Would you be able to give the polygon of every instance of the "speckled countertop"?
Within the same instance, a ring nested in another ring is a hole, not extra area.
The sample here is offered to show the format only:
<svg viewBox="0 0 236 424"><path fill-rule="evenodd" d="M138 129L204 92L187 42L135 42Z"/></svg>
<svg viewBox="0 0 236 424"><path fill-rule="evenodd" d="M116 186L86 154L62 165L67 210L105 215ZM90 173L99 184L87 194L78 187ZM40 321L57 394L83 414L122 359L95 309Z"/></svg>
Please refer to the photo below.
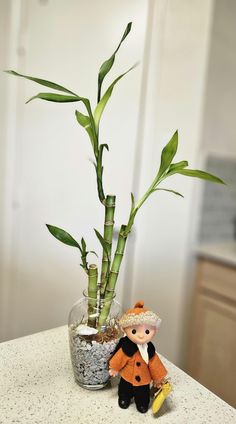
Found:
<svg viewBox="0 0 236 424"><path fill-rule="evenodd" d="M174 390L165 402L157 417L153 416L150 409L147 414L141 414L137 412L133 403L128 410L123 410L118 407L117 400L117 387L115 386L94 392L81 389L74 381L70 361L67 331L66 327L57 328L0 344L0 424L16 423L25 424L79 424L100 424L105 423L124 424L154 423L157 418L159 424L197 424L231 424L236 423L236 411L171 363L162 358L170 374Z"/></svg>

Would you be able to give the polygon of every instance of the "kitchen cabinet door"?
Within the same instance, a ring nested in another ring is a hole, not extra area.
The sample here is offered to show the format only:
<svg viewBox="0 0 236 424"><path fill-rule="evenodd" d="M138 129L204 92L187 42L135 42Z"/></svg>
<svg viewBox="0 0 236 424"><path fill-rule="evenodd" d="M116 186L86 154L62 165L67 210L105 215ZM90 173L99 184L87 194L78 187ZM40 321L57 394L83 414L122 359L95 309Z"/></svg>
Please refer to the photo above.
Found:
<svg viewBox="0 0 236 424"><path fill-rule="evenodd" d="M236 355L236 307L228 301L210 294L202 293L197 295L194 322L191 338L192 340L189 353L189 373L202 384L212 391L231 405L236 406L236 401L235 397L236 389L236 382L235 378L236 372L236 365L235 361Z"/></svg>

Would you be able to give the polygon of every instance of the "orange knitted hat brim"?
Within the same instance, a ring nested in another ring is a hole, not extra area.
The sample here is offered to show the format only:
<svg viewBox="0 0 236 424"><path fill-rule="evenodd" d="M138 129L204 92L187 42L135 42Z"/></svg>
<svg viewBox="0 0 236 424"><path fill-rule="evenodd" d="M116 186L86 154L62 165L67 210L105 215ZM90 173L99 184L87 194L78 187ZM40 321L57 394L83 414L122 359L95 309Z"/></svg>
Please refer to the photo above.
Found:
<svg viewBox="0 0 236 424"><path fill-rule="evenodd" d="M120 319L119 322L120 326L123 328L136 325L142 325L144 324L153 326L158 328L161 322L161 320L157 314L148 309L143 307L144 305L144 301L140 301L135 304L134 308L127 310Z"/></svg>

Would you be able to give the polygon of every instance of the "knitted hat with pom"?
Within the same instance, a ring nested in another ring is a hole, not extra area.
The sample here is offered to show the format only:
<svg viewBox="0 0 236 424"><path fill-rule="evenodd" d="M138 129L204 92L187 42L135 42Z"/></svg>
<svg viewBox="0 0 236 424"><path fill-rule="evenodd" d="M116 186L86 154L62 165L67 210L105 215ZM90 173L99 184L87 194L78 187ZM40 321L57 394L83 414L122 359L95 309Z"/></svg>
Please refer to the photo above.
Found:
<svg viewBox="0 0 236 424"><path fill-rule="evenodd" d="M157 314L144 307L144 302L142 301L138 301L134 306L134 308L132 309L127 310L124 315L120 318L119 323L122 328L125 328L130 326L141 325L148 325L153 326L158 328L160 326L161 320Z"/></svg>

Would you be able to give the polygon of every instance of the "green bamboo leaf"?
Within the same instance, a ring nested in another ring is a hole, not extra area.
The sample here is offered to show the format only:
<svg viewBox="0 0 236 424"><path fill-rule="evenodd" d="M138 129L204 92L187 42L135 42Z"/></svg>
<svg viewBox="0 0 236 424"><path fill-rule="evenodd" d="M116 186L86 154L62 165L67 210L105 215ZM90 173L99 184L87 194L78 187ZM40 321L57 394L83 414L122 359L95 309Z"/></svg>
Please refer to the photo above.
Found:
<svg viewBox="0 0 236 424"><path fill-rule="evenodd" d="M99 147L98 161L100 168L101 166L101 171L103 171L102 163L103 151L105 147L108 152L109 150L109 146L106 144L101 144Z"/></svg>
<svg viewBox="0 0 236 424"><path fill-rule="evenodd" d="M89 116L83 114L77 110L75 112L76 118L78 122L87 132L89 136L93 148L94 150L95 142L94 138L95 138L93 129L91 124L91 120Z"/></svg>
<svg viewBox="0 0 236 424"><path fill-rule="evenodd" d="M100 120L104 109L112 93L114 87L119 80L137 66L137 64L136 64L133 66L128 70L124 73L117 77L109 87L97 105L94 112L94 118L96 130L98 130Z"/></svg>
<svg viewBox="0 0 236 424"><path fill-rule="evenodd" d="M162 151L161 156L161 162L159 170L157 176L157 180L167 171L170 166L173 159L177 151L178 145L178 131L176 131L168 143L164 148Z"/></svg>
<svg viewBox="0 0 236 424"><path fill-rule="evenodd" d="M81 241L82 250L85 252L86 252L86 244L84 238L82 238Z"/></svg>
<svg viewBox="0 0 236 424"><path fill-rule="evenodd" d="M94 251L89 251L88 253L94 254L98 259L98 256L96 252Z"/></svg>
<svg viewBox="0 0 236 424"><path fill-rule="evenodd" d="M84 103L88 100L79 96L74 96L63 95L55 93L40 93L35 96L31 97L26 103L28 103L33 100L36 99L40 99L52 102L57 102L61 103L74 102L82 101Z"/></svg>
<svg viewBox="0 0 236 424"><path fill-rule="evenodd" d="M84 272L88 273L88 266L87 257L89 253L94 254L98 257L98 255L93 251L87 251L86 248L86 243L83 237L81 239L82 252L81 250L81 257L82 263L79 265L86 271Z"/></svg>
<svg viewBox="0 0 236 424"><path fill-rule="evenodd" d="M37 78L21 74L12 70L6 70L5 72L15 76L22 77L26 79L30 80L44 86L57 90L64 92L66 92L73 95L77 95L76 94L64 87L56 83L46 80L39 78Z"/></svg>
<svg viewBox="0 0 236 424"><path fill-rule="evenodd" d="M91 127L90 117L86 115L85 115L77 110L75 112L77 120L80 125L85 128L87 127Z"/></svg>
<svg viewBox="0 0 236 424"><path fill-rule="evenodd" d="M214 175L200 170L185 169L181 169L176 172L179 174L181 174L187 176L194 177L210 181L216 183L222 184L226 184L223 180Z"/></svg>
<svg viewBox="0 0 236 424"><path fill-rule="evenodd" d="M174 194L182 197L183 198L185 197L180 193L170 189L158 188L155 189L154 188L152 192L159 191L163 191L170 192Z"/></svg>
<svg viewBox="0 0 236 424"><path fill-rule="evenodd" d="M131 210L134 210L135 206L135 199L133 194L131 191Z"/></svg>
<svg viewBox="0 0 236 424"><path fill-rule="evenodd" d="M88 273L88 267L87 258L88 252L86 252L86 247L84 250L82 246L81 257L81 259L82 263L80 265L82 266L86 273Z"/></svg>
<svg viewBox="0 0 236 424"><path fill-rule="evenodd" d="M82 250L81 247L78 243L69 233L62 229L48 224L46 224L47 227L50 233L57 239L63 243L70 246L79 248L79 249L82 254Z"/></svg>
<svg viewBox="0 0 236 424"><path fill-rule="evenodd" d="M109 259L109 255L108 244L100 233L95 229L94 230L95 232L97 237L100 242L100 243L105 251L106 254L108 259Z"/></svg>
<svg viewBox="0 0 236 424"><path fill-rule="evenodd" d="M188 161L179 161L181 162L171 164L169 168L168 174L177 171L175 170L186 168L188 165Z"/></svg>
<svg viewBox="0 0 236 424"><path fill-rule="evenodd" d="M96 168L97 180L99 195L100 200L103 201L105 198L103 191L102 177L103 173L102 158L103 154L103 150L105 147L108 151L109 149L109 148L107 144L101 144L99 147L97 161L97 163L95 167Z"/></svg>
<svg viewBox="0 0 236 424"><path fill-rule="evenodd" d="M108 144L104 143L100 145L101 151L103 151L103 148L106 148L107 151L109 151L109 147Z"/></svg>
<svg viewBox="0 0 236 424"><path fill-rule="evenodd" d="M101 88L103 81L105 77L108 73L112 67L114 63L116 54L118 51L122 43L125 39L131 30L132 24L130 21L127 26L120 42L118 46L115 51L110 58L103 63L100 68L98 76L98 103L100 100L101 92Z"/></svg>

